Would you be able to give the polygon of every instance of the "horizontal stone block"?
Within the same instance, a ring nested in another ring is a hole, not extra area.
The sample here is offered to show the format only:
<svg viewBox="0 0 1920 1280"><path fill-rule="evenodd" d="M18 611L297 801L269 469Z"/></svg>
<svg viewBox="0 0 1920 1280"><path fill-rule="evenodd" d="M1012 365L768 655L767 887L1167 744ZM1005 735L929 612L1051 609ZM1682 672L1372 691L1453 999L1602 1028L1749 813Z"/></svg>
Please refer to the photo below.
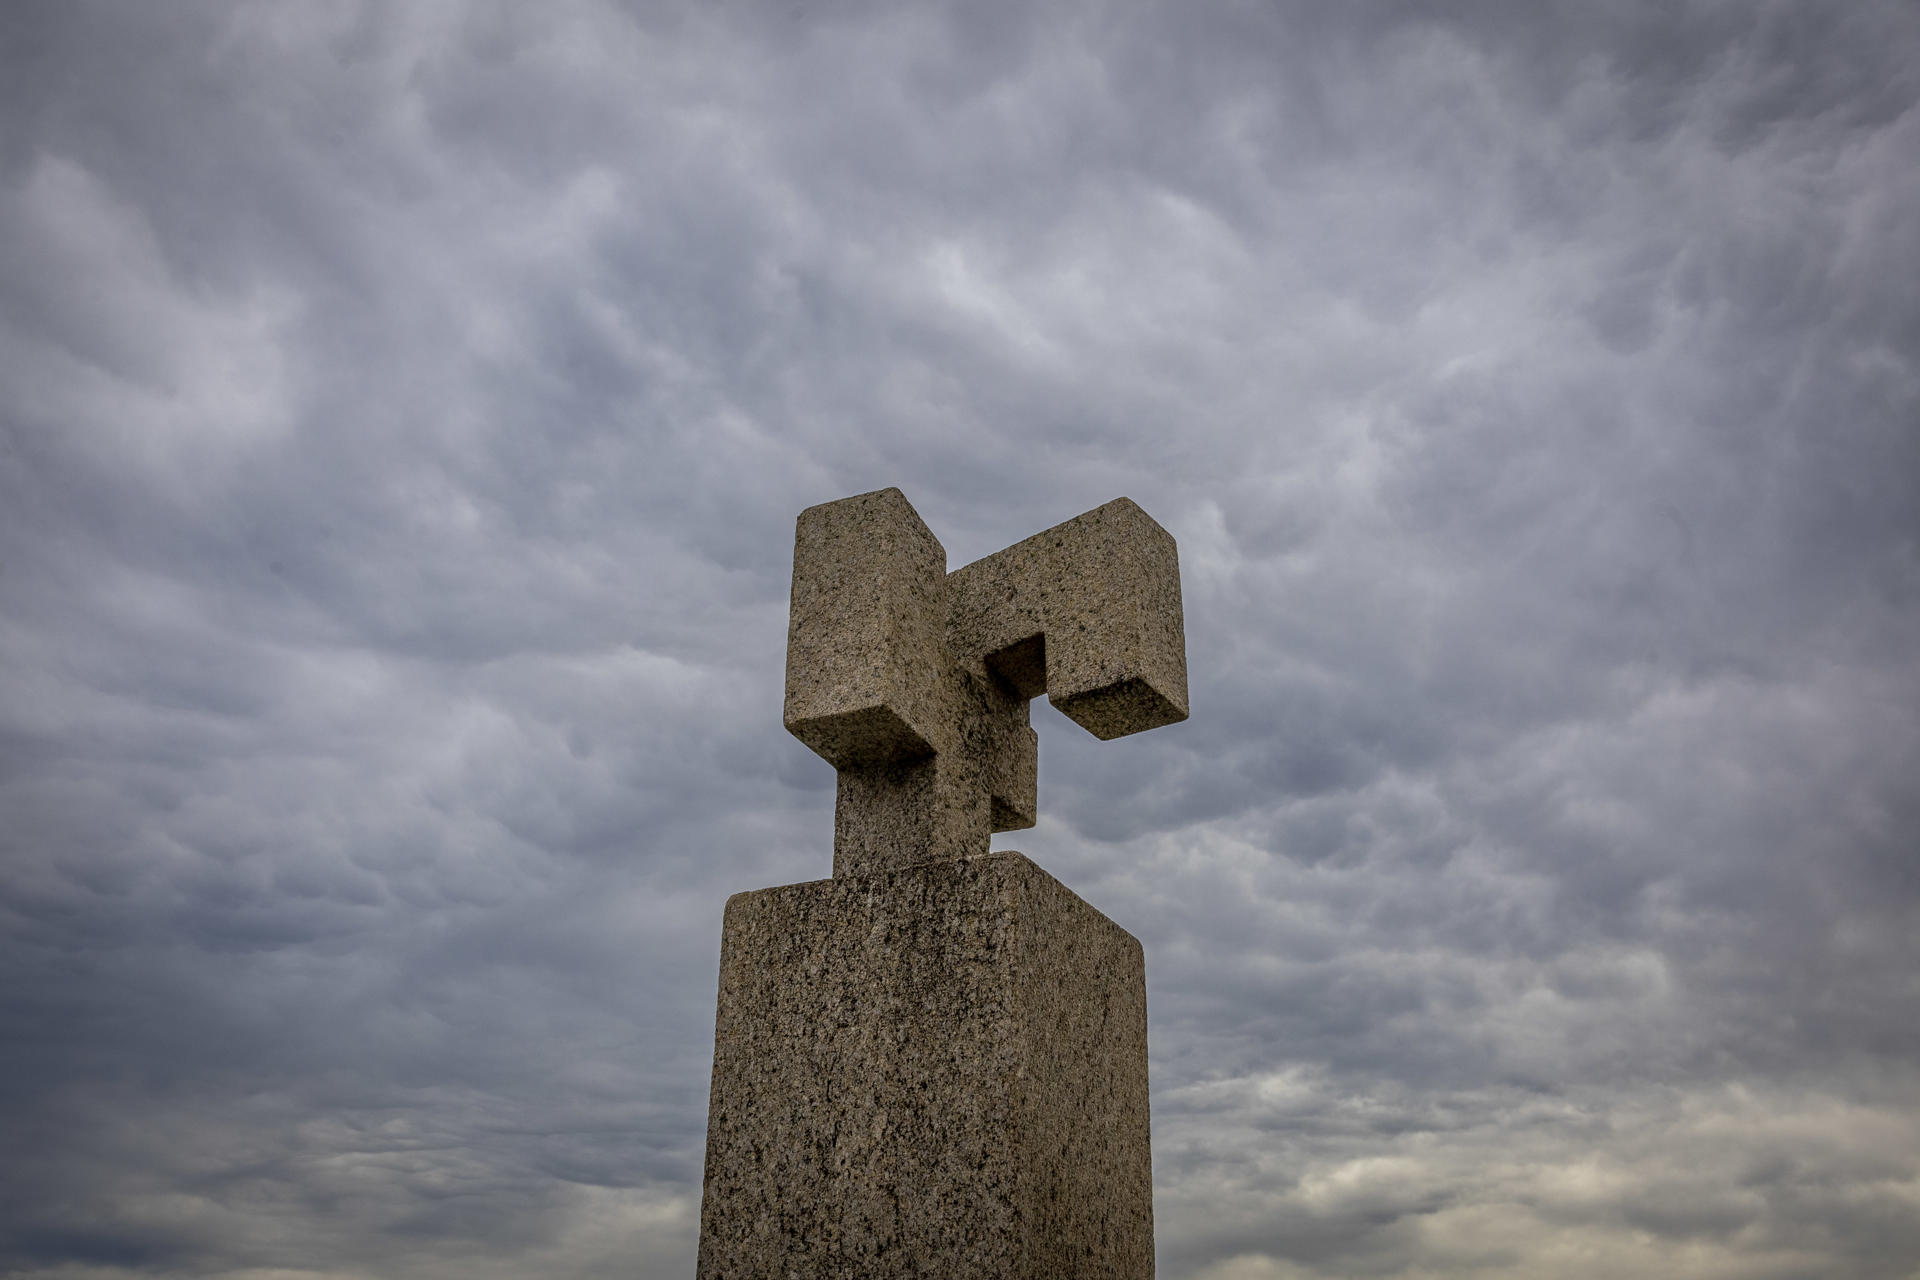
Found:
<svg viewBox="0 0 1920 1280"><path fill-rule="evenodd" d="M1025 698L1045 692L1055 707L1103 740L1143 731L1188 718L1188 692L1177 549L1173 538L1135 503L1122 497L950 573L948 644L958 659L981 662Z"/></svg>

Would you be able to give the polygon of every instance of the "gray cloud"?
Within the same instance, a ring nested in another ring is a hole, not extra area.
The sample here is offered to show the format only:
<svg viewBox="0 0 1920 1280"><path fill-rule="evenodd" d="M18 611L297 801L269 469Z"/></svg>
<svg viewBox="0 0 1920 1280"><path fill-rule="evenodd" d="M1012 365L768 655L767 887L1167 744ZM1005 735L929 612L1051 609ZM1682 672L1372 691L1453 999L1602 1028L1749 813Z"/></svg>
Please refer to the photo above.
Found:
<svg viewBox="0 0 1920 1280"><path fill-rule="evenodd" d="M1149 958L1161 1274L1207 1280L1350 1276L1905 1276L1920 1249L1915 990L1920 812L1920 305L1920 32L1899 4L1339 6L515 6L475 2L313 10L14 4L0 32L0 996L0 1266L23 1275L685 1275L692 1262L720 905L731 892L825 873L833 775L777 725L792 517L805 504L898 483L962 563L1124 492L1172 529L1183 553L1194 719L1101 745L1042 708L1041 825L1012 841L1141 937Z"/></svg>

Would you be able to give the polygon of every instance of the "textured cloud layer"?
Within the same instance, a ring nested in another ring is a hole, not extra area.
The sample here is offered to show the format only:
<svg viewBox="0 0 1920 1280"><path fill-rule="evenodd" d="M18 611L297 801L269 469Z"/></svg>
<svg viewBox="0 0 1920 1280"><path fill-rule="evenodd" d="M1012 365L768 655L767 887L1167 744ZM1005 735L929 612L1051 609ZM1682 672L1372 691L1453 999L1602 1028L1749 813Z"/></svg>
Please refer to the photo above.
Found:
<svg viewBox="0 0 1920 1280"><path fill-rule="evenodd" d="M962 563L1124 492L1180 539L1194 699L1189 723L1104 745L1041 708L1041 826L1010 840L1143 938L1150 968L1160 1273L1177 1278L1910 1275L1920 1245L1920 408L1920 26L1904 4L1419 5L511 5L13 4L0 24L0 841L0 1269L24 1276L683 1276L691 1270L720 904L731 891L826 874L833 775L777 723L792 517L810 503L897 483Z"/></svg>

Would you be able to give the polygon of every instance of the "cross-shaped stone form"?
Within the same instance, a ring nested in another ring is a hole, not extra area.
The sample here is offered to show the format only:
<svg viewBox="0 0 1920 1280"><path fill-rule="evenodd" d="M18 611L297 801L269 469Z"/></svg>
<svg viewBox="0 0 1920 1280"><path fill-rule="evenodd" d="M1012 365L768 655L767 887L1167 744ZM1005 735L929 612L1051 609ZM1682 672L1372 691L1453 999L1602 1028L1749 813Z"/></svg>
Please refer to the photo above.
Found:
<svg viewBox="0 0 1920 1280"><path fill-rule="evenodd" d="M1055 707L1103 740L1183 720L1189 715L1176 543L1132 500L1120 498L948 574L944 549L896 487L806 509L797 519L784 714L785 727L838 769L833 875L838 878L987 853L991 832L1029 828L1036 822L1036 739L1027 702L1045 692Z"/></svg>

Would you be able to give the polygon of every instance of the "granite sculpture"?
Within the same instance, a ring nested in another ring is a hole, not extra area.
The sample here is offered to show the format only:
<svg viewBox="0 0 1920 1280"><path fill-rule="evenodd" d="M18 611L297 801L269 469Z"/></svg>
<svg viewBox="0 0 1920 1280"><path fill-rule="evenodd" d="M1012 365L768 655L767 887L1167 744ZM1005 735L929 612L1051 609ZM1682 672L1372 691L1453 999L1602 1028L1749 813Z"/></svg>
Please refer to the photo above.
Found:
<svg viewBox="0 0 1920 1280"><path fill-rule="evenodd" d="M1176 722L1189 714L1175 541L1136 505L1123 497L949 574L944 550L897 488L810 507L797 520L784 713L786 727L838 770L832 879L734 895L725 912L698 1269L700 1280L807 1277L1151 1278L1153 1268L1144 967L1140 943L1020 854L989 852L990 834L1034 825L1037 751L1027 704L1039 695L1103 740Z"/></svg>

